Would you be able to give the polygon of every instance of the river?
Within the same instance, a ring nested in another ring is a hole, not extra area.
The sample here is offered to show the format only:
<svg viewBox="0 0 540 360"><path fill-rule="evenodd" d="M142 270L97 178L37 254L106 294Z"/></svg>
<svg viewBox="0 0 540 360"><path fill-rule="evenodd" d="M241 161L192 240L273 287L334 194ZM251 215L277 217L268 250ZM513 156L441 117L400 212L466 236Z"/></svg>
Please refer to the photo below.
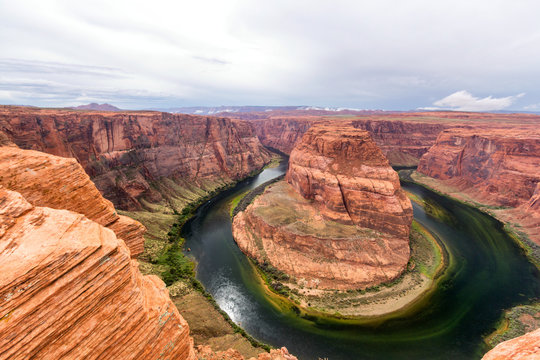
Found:
<svg viewBox="0 0 540 360"><path fill-rule="evenodd" d="M445 223L426 214L422 207L413 203L414 218L443 241L454 260L437 289L422 307L412 312L379 324L365 325L313 322L298 317L292 312L280 312L263 295L252 266L232 238L229 205L235 195L285 173L287 164L283 162L279 167L269 169L225 192L200 207L193 219L184 226L184 236L191 255L198 261L197 277L231 318L255 338L277 347L285 346L301 360L324 358L331 360L348 359L479 359L486 350L482 337L492 331L503 310L516 305L538 300L540 296L540 276L538 271L526 258L518 247L503 230L501 223L477 210L442 196L415 184L403 183L405 189L445 209L453 220Z"/></svg>

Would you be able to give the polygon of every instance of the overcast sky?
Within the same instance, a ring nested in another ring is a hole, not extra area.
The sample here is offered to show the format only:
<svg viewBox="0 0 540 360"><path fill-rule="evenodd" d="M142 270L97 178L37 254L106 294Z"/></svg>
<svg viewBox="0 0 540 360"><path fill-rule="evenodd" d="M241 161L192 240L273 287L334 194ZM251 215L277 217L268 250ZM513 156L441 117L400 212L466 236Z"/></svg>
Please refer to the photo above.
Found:
<svg viewBox="0 0 540 360"><path fill-rule="evenodd" d="M142 1L0 0L0 103L48 106L69 106L92 102L107 102L123 108L139 108L205 105L305 105L395 110L427 108L481 111L504 110L540 111L540 0L353 0L349 1L237 0Z"/></svg>

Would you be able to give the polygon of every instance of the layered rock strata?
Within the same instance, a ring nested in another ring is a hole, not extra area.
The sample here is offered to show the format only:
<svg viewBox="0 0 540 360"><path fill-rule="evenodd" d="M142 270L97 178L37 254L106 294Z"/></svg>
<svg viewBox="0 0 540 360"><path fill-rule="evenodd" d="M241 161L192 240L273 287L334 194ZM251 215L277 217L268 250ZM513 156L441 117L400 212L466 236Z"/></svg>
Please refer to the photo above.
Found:
<svg viewBox="0 0 540 360"><path fill-rule="evenodd" d="M440 191L445 191L444 187L452 189L452 195L502 209L493 209L497 217L506 222L521 224L531 239L540 245L540 132L537 128L523 129L510 129L506 128L480 129L476 127L460 127L441 132L436 143L422 158L418 168L419 172L432 178L439 180L440 184L431 185L440 187Z"/></svg>
<svg viewBox="0 0 540 360"><path fill-rule="evenodd" d="M346 120L327 119L316 117L298 117L262 119L252 121L257 135L263 144L289 154L312 124L330 124L338 126L352 125L356 128L368 131L373 139L389 160L392 165L405 165L410 166L417 165L420 157L434 144L439 132L448 127L449 124L409 122L397 120L370 119Z"/></svg>
<svg viewBox="0 0 540 360"><path fill-rule="evenodd" d="M297 282L308 287L324 289L352 289L369 287L395 278L403 272L409 259L409 233L412 216L412 205L399 185L399 178L367 132L350 127L322 126L318 125L311 127L291 154L286 180L272 185L242 212L238 213L233 222L233 234L240 248L251 257L267 263L295 278Z"/></svg>
<svg viewBox="0 0 540 360"><path fill-rule="evenodd" d="M4 132L10 140L21 148L37 150L64 157L74 157L80 163L106 198L122 209L137 210L142 208L144 201L174 207L174 198L182 198L184 188L216 188L215 184L223 184L240 179L261 168L270 157L253 132L250 123L220 118L152 112L93 112L1 106L0 111L0 131ZM169 179L173 186L164 184L164 179Z"/></svg>
<svg viewBox="0 0 540 360"><path fill-rule="evenodd" d="M479 199L502 206L516 207L532 201L530 208L535 207L533 197L540 179L540 131L523 130L493 129L483 131L477 128L465 127L450 129L442 132L439 136L435 145L423 156L419 165L418 171L428 176L442 180L453 180L454 184L464 189L469 188L473 189Z"/></svg>
<svg viewBox="0 0 540 360"><path fill-rule="evenodd" d="M118 215L112 203L103 197L80 165L75 159L49 155L41 152L21 149L11 146L2 146L0 150L0 184L12 190L19 192L33 205L68 210L85 215L89 219L109 228L115 232L116 236L124 240L131 252L131 256L135 258L143 251L145 226L126 216Z"/></svg>
<svg viewBox="0 0 540 360"><path fill-rule="evenodd" d="M539 358L540 354L540 328L524 335L501 343L484 355L483 360L505 360L509 359L518 360L534 360Z"/></svg>
<svg viewBox="0 0 540 360"><path fill-rule="evenodd" d="M74 212L33 206L19 193L0 188L0 299L0 359L82 359L143 359L156 358L179 359L196 359L187 324L174 306L162 281L154 276L141 276L136 260L131 260L128 248L112 231Z"/></svg>

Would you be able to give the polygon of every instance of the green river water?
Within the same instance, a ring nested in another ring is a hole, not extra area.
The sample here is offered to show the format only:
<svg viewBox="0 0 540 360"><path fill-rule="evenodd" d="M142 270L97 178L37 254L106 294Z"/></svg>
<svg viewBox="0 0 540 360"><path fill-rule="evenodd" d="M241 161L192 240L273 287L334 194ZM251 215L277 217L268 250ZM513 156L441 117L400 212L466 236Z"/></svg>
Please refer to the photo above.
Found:
<svg viewBox="0 0 540 360"><path fill-rule="evenodd" d="M422 207L413 203L415 219L443 242L453 261L439 283L436 291L408 313L380 322L368 324L349 324L335 321L307 320L299 317L292 311L279 311L265 298L253 269L245 255L238 249L232 237L229 203L236 194L255 187L286 172L285 161L277 168L267 169L255 177L240 183L234 188L221 194L199 208L194 218L183 227L187 246L198 263L197 277L214 297L220 307L228 313L232 319L254 337L276 347L285 346L300 359L463 359L479 359L487 349L483 342L483 336L491 332L505 309L520 304L536 301L540 298L540 276L538 270L529 262L515 243L504 231L501 223L473 208L439 195L423 187L408 183L402 184L405 189L445 210L451 220L443 222L426 214Z"/></svg>

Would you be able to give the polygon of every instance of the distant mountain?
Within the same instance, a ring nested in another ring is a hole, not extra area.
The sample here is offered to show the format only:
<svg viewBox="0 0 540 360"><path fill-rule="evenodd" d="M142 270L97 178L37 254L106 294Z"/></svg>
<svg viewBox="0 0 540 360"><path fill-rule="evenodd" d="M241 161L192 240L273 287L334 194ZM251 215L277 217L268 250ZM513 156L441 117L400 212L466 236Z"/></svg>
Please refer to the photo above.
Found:
<svg viewBox="0 0 540 360"><path fill-rule="evenodd" d="M78 107L71 107L72 109L81 110L85 110L104 111L121 111L122 109L106 103L102 104L94 103L89 103L91 104L76 106Z"/></svg>
<svg viewBox="0 0 540 360"><path fill-rule="evenodd" d="M296 110L305 107L297 106L225 106L221 105L223 106L211 107L200 106L168 108L152 109L149 110L156 110L174 113L192 114L201 115L212 115L220 113L238 113L257 112L261 112L277 110Z"/></svg>
<svg viewBox="0 0 540 360"><path fill-rule="evenodd" d="M273 111L278 112L305 111L314 111L337 112L349 111L352 112L364 111L364 110L348 108L328 107L302 106L225 106L220 106L213 107L199 106L184 107L166 108L154 108L148 110L154 110L174 113L178 113L202 115L228 114L241 113L260 113Z"/></svg>

